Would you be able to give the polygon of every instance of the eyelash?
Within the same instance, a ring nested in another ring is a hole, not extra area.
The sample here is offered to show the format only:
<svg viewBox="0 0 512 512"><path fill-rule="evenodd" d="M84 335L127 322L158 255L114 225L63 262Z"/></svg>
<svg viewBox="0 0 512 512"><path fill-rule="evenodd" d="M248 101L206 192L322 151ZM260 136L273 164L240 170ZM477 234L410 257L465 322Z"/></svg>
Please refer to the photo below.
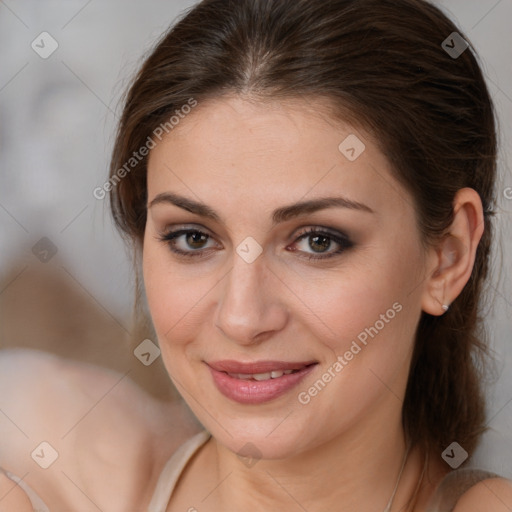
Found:
<svg viewBox="0 0 512 512"><path fill-rule="evenodd" d="M305 229L297 238L294 243L310 237L314 235L325 237L339 245L339 249L324 256L309 255L300 257L310 260L324 260L332 258L339 255L354 245L347 236L341 233L337 234L325 230L325 228L315 227ZM168 245L170 250L181 257L190 258L201 258L205 257L205 250L201 250L183 251L175 247L175 240L181 236L191 234L197 234L207 236L206 243L211 236L197 229L182 229L168 232L158 237L159 240Z"/></svg>

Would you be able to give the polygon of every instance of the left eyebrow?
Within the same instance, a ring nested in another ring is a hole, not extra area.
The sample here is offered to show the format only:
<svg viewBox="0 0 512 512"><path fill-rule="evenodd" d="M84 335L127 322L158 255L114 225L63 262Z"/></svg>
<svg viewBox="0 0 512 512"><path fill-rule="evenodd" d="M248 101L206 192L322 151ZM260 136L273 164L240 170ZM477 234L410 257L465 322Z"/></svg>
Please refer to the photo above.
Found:
<svg viewBox="0 0 512 512"><path fill-rule="evenodd" d="M272 214L272 224L275 225L303 215L310 214L320 210L331 208L345 208L375 214L375 211L365 204L342 197L324 197L295 203L274 210ZM157 195L148 205L148 209L157 204L165 203L169 203L195 214L212 220L222 224L221 216L210 207L204 203L174 193L166 192Z"/></svg>

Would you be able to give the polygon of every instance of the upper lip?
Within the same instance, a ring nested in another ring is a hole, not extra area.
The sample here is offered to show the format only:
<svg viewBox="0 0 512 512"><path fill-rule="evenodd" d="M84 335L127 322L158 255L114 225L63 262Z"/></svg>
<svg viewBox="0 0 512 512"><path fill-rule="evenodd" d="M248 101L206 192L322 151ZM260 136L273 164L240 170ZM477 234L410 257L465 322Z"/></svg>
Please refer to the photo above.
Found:
<svg viewBox="0 0 512 512"><path fill-rule="evenodd" d="M228 373L247 374L254 374L265 373L273 371L298 370L306 366L317 363L317 361L289 362L283 361L275 361L269 360L245 363L240 362L233 360L223 360L219 361L211 362L206 363L214 370Z"/></svg>

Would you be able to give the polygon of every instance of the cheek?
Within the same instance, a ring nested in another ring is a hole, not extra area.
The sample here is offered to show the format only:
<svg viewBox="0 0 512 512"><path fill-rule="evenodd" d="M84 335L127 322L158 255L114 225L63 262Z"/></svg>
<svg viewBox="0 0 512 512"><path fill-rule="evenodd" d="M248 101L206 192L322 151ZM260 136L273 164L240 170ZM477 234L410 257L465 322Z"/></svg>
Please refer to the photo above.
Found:
<svg viewBox="0 0 512 512"><path fill-rule="evenodd" d="M417 245L412 242L397 240L397 244L384 245L379 251L375 248L365 254L359 254L345 270L333 272L331 277L319 281L301 280L301 287L296 291L318 319L316 333L333 355L347 355L347 359L358 359L367 364L383 366L393 358L395 363L389 366L401 365L412 349L415 330L419 319L420 309L418 297L410 292L417 287L418 266L421 259L421 254Z"/></svg>
<svg viewBox="0 0 512 512"><path fill-rule="evenodd" d="M162 260L161 251L156 247L154 242L146 240L143 255L143 271L144 283L148 306L155 329L161 346L167 334L172 332L172 328L179 317L180 311L186 301L178 301L177 298L181 292L178 287L173 286L171 275Z"/></svg>
<svg viewBox="0 0 512 512"><path fill-rule="evenodd" d="M362 251L336 269L322 270L302 267L298 279L297 270L288 272L285 268L280 269L280 280L275 280L276 294L282 293L281 299L288 302L291 324L299 324L306 334L305 339L313 338L327 349L326 363L337 356L357 351L357 360L365 352L364 361L381 358L388 361L389 355L412 345L415 325L418 319L414 307L410 307L410 292L414 287L420 253L413 243L397 239L393 243L377 244ZM143 272L147 299L152 319L162 350L167 353L186 345L193 347L201 329L213 319L215 303L208 294L216 293L217 274L210 271L201 275L190 266L171 264L170 257L161 243L149 238L145 242L143 254ZM360 354L356 345L361 347Z"/></svg>
<svg viewBox="0 0 512 512"><path fill-rule="evenodd" d="M150 242L145 245L142 264L145 289L149 309L155 330L162 350L167 351L173 347L187 343L194 339L202 318L204 322L204 314L201 310L202 300L205 300L208 293L212 288L209 280L196 278L184 271L177 265L171 265L168 256L163 249L156 244Z"/></svg>

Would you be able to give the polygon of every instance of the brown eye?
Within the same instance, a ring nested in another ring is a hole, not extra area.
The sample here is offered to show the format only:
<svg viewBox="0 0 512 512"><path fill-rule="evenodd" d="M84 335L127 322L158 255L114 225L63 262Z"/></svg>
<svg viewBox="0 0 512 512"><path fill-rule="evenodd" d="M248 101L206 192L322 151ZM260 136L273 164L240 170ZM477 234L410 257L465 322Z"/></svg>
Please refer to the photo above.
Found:
<svg viewBox="0 0 512 512"><path fill-rule="evenodd" d="M318 260L331 258L340 254L354 245L347 236L342 233L326 231L325 228L309 228L296 239L294 246L301 242L304 246L300 249L295 248L291 251L306 254L303 257L309 260L314 259ZM166 243L171 251L181 257L194 257L198 258L205 257L211 248L206 246L207 242L213 238L208 234L196 229L178 229L180 230L170 231L159 237L162 242ZM333 246L338 248L334 250L329 251Z"/></svg>
<svg viewBox="0 0 512 512"><path fill-rule="evenodd" d="M340 254L354 245L347 236L341 233L332 233L319 228L309 228L300 235L294 243L295 245L299 242L308 242L303 244L303 248L298 251L308 254L307 259L325 259L333 257ZM329 249L335 244L339 248L334 251L329 252ZM314 253L308 253L308 249ZM320 254L320 256L316 256L315 254Z"/></svg>
<svg viewBox="0 0 512 512"><path fill-rule="evenodd" d="M207 234L198 230L193 230L179 229L181 230L171 231L158 238L162 241L167 244L172 252L181 256L190 257L205 257L205 245L211 237Z"/></svg>

